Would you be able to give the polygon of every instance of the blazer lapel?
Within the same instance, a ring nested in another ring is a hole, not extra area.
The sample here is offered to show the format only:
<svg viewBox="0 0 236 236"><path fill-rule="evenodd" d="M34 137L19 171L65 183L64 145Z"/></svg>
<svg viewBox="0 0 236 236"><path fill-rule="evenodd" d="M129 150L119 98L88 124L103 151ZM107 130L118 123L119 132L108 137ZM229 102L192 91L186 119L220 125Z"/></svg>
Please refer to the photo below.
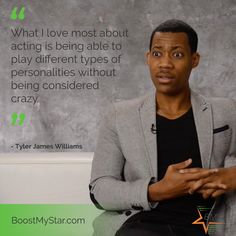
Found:
<svg viewBox="0 0 236 236"><path fill-rule="evenodd" d="M143 104L140 108L140 115L142 128L143 136L143 142L146 148L147 152L147 160L150 166L150 171L151 176L157 177L157 152L156 135L151 132L152 123L155 127L156 125L156 109L155 94L153 93L147 97Z"/></svg>
<svg viewBox="0 0 236 236"><path fill-rule="evenodd" d="M195 93L195 92L191 91L191 100L194 117L198 138L199 145L201 156L202 164L203 168L209 168L213 141L213 129L212 114L211 105L205 101L205 100L202 96Z"/></svg>

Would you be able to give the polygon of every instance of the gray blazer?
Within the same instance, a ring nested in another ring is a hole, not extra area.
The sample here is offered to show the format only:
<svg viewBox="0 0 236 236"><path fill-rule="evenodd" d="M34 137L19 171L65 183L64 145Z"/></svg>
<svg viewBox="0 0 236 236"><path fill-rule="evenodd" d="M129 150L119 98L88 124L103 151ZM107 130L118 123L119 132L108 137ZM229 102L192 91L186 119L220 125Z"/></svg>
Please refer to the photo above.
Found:
<svg viewBox="0 0 236 236"><path fill-rule="evenodd" d="M151 131L151 127L156 121L156 116L155 93L141 98L114 104L104 118L101 125L92 166L90 189L91 198L97 207L107 210L96 218L93 223L95 236L114 236L116 232L127 219L133 215L143 210L148 211L157 204L153 205L148 202L147 193L147 189L150 182L157 180L157 150L156 137ZM227 167L236 165L236 104L234 100L223 98L208 98L191 91L191 101L198 137L203 168ZM214 236L229 236L236 235L236 192L231 192L217 199L211 211L210 217L215 221L225 221L225 225L217 225Z"/></svg>

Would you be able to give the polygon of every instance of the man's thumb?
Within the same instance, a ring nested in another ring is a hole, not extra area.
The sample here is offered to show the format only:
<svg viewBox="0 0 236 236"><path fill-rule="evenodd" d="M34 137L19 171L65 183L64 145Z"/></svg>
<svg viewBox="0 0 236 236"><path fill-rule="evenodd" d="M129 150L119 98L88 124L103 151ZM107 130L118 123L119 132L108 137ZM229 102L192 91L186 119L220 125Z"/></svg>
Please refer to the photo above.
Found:
<svg viewBox="0 0 236 236"><path fill-rule="evenodd" d="M192 159L190 158L187 160L173 165L174 168L179 169L177 170L183 169L187 167L192 163Z"/></svg>

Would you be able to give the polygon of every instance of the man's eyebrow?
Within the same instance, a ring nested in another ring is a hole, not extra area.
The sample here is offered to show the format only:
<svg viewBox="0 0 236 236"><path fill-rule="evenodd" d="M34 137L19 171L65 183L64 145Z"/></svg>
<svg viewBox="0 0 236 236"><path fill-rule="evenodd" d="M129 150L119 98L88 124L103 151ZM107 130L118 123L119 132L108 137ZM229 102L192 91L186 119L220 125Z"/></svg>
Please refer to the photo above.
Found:
<svg viewBox="0 0 236 236"><path fill-rule="evenodd" d="M180 45L174 45L176 46L172 46L171 49L174 50L179 48L183 49L184 48ZM163 49L163 46L155 46L151 49Z"/></svg>

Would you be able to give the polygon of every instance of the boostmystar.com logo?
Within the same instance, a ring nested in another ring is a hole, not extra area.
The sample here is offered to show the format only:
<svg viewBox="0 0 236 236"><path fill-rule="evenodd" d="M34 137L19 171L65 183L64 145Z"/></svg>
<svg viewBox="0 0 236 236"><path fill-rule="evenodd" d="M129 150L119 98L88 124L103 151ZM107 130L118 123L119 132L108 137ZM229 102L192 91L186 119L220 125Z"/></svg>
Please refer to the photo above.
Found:
<svg viewBox="0 0 236 236"><path fill-rule="evenodd" d="M217 225L221 225L225 223L223 222L218 222L211 220L213 219L208 220L209 213L211 209L212 208L207 208L202 206L198 206L197 209L199 216L200 217L191 224L196 224L202 225L203 229L205 233L205 234L210 233L211 233L215 232L216 228Z"/></svg>
<svg viewBox="0 0 236 236"><path fill-rule="evenodd" d="M85 218L69 218L71 217L63 218L53 216L47 217L42 216L38 217L38 216L27 218L21 218L14 216L11 218L11 222L12 224L25 225L40 224L45 226L54 224L58 225L59 224L65 224L63 225L70 224L85 224L86 222Z"/></svg>

